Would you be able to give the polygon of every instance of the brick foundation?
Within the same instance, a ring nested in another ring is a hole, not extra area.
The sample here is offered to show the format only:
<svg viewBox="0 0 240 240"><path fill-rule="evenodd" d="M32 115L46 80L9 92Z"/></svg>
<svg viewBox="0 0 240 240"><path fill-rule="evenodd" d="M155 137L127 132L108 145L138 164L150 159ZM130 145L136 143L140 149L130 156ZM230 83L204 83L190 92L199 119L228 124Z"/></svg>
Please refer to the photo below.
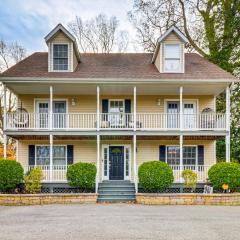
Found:
<svg viewBox="0 0 240 240"><path fill-rule="evenodd" d="M0 205L10 206L19 205L32 205L53 204L65 204L74 203L78 204L85 203L96 203L97 201L97 194L91 193L79 193L81 194L75 193L77 194L0 194Z"/></svg>
<svg viewBox="0 0 240 240"><path fill-rule="evenodd" d="M240 205L240 193L228 194L156 194L138 193L140 194L136 194L136 203L140 204L153 205L225 205L234 206Z"/></svg>

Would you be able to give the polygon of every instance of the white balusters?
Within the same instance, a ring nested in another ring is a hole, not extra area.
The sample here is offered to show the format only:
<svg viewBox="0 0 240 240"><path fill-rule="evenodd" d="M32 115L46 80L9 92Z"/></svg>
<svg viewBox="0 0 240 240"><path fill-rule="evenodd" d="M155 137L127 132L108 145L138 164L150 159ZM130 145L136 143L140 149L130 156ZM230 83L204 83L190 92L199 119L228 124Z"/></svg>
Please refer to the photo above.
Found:
<svg viewBox="0 0 240 240"><path fill-rule="evenodd" d="M172 167L174 178L174 182L179 182L181 181L182 173L183 170L187 170L186 169L194 171L196 174L197 172L197 181L200 182L206 182L206 181L208 177L208 171L211 166L207 165L183 165L182 167L182 171L181 169L179 165L170 165L171 169Z"/></svg>

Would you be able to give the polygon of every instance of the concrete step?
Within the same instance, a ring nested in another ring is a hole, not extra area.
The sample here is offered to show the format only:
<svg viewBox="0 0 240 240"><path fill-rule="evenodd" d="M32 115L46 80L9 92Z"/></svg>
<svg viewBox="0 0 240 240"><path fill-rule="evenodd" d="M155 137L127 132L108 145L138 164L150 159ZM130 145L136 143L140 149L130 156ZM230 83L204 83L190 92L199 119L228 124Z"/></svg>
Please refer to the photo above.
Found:
<svg viewBox="0 0 240 240"><path fill-rule="evenodd" d="M114 203L121 202L134 202L135 200L135 189L134 184L129 181L118 180L116 181L104 181L101 183L99 183L98 194L98 202Z"/></svg>
<svg viewBox="0 0 240 240"><path fill-rule="evenodd" d="M100 203L134 203L135 201L135 197L133 198L123 198L125 197L114 198L108 197L110 198L98 198L97 202Z"/></svg>
<svg viewBox="0 0 240 240"><path fill-rule="evenodd" d="M133 189L128 189L130 190L126 189L128 190L124 189L123 190L121 189L122 190L116 189L112 189L108 190L100 190L97 192L101 195L102 194L125 194L123 193L131 194L135 194L135 190Z"/></svg>

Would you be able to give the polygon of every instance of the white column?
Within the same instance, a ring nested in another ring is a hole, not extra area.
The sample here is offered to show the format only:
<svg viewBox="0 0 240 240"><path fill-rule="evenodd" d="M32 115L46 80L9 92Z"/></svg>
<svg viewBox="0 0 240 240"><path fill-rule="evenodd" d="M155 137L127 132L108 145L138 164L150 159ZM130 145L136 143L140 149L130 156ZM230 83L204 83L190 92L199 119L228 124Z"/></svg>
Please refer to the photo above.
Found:
<svg viewBox="0 0 240 240"><path fill-rule="evenodd" d="M97 172L96 179L96 183L95 190L97 194L98 191L98 187L100 176L100 136L98 133L97 138Z"/></svg>
<svg viewBox="0 0 240 240"><path fill-rule="evenodd" d="M179 89L180 97L180 110L179 108L180 112L180 117L179 115L180 119L180 130L184 129L183 128L183 88L182 85Z"/></svg>
<svg viewBox="0 0 240 240"><path fill-rule="evenodd" d="M7 118L7 110L6 101L7 103L6 96L6 87L4 83L3 88L3 95L4 93L3 100L4 109L3 124L3 130L7 129L6 128Z"/></svg>
<svg viewBox="0 0 240 240"><path fill-rule="evenodd" d="M100 127L100 89L98 85L97 87L97 131L99 131Z"/></svg>
<svg viewBox="0 0 240 240"><path fill-rule="evenodd" d="M226 88L226 126L227 134L225 138L226 150L226 162L230 162L230 128L231 124L230 107L230 89L228 85Z"/></svg>
<svg viewBox="0 0 240 240"><path fill-rule="evenodd" d="M7 115L6 100L6 87L4 83L3 88L3 95L4 93L3 99L3 103L4 107L3 105L4 110L3 123L3 131L5 131L6 127L6 123L7 123L6 119ZM3 156L5 160L7 157L7 138L6 134L3 134L3 154L5 156Z"/></svg>
<svg viewBox="0 0 240 240"><path fill-rule="evenodd" d="M137 117L136 112L136 86L134 86L134 131L136 131L136 115Z"/></svg>
<svg viewBox="0 0 240 240"><path fill-rule="evenodd" d="M137 148L136 143L136 136L134 133L133 140L133 155L134 171L134 181L136 194L138 191L138 175L137 168L136 153Z"/></svg>
<svg viewBox="0 0 240 240"><path fill-rule="evenodd" d="M50 86L50 96L49 111L50 115L49 116L49 129L52 130L53 126L53 88L54 87Z"/></svg>
<svg viewBox="0 0 240 240"><path fill-rule="evenodd" d="M180 174L182 174L183 166L183 135L180 135L179 139L180 141L179 140L180 150ZM183 182L182 176L180 176L180 177L181 180L179 181Z"/></svg>
<svg viewBox="0 0 240 240"><path fill-rule="evenodd" d="M54 180L53 179L53 136L51 133L49 137L50 137L50 181Z"/></svg>

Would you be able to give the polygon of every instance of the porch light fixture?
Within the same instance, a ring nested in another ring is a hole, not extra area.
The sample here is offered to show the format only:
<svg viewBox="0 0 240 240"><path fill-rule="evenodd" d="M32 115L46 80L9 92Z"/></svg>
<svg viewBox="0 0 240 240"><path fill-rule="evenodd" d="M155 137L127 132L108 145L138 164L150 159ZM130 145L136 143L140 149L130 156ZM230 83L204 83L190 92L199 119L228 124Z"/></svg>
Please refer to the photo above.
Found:
<svg viewBox="0 0 240 240"><path fill-rule="evenodd" d="M76 104L76 98L72 98L71 101L72 106L75 106Z"/></svg>
<svg viewBox="0 0 240 240"><path fill-rule="evenodd" d="M157 106L160 106L161 104L161 99L159 97L157 100L156 98L156 102Z"/></svg>

